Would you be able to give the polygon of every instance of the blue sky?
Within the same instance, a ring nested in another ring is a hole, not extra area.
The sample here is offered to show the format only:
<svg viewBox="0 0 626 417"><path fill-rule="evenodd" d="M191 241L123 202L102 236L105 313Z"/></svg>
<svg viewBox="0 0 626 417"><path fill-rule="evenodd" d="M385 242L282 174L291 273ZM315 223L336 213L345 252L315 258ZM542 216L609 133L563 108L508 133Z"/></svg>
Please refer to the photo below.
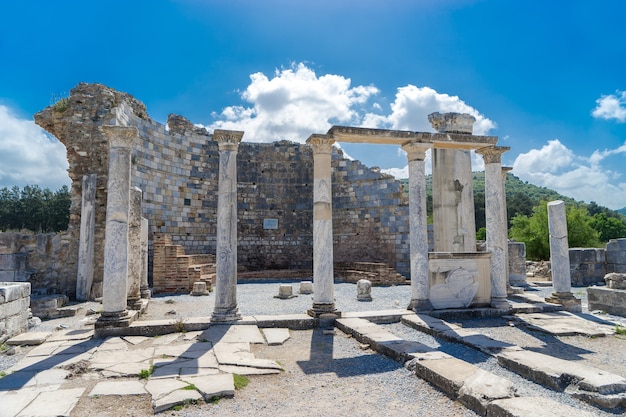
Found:
<svg viewBox="0 0 626 417"><path fill-rule="evenodd" d="M97 82L131 94L146 104L150 115L164 124L169 113L180 114L208 128L235 128L245 130L244 141L290 140L302 143L311 133L323 133L334 124L409 130L432 131L426 117L430 112L461 111L476 115L475 133L500 136L499 144L512 147L503 157L503 163L514 167L513 173L522 179L584 201L592 201L616 209L626 206L626 29L626 1L443 0L433 1L348 0L108 1L103 2L28 0L3 3L0 18L0 186L36 184L53 189L69 183L63 147L33 124L32 115L66 94L79 82ZM343 144L346 153L368 165L381 167L402 176L407 157L396 147ZM474 169L483 169L478 157Z"/></svg>

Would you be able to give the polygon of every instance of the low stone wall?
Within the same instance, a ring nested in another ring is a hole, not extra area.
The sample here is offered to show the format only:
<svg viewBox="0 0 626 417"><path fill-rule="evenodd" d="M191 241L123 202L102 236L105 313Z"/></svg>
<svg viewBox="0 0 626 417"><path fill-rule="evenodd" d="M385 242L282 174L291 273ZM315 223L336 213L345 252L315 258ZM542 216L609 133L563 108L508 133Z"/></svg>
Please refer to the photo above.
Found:
<svg viewBox="0 0 626 417"><path fill-rule="evenodd" d="M508 260L509 274L509 283L513 286L522 286L526 285L526 248L524 242L520 242L508 241L508 252L509 256Z"/></svg>
<svg viewBox="0 0 626 417"><path fill-rule="evenodd" d="M622 238L618 239L612 239L607 243L606 248L606 272L609 273L613 272L620 273L626 273L626 238Z"/></svg>
<svg viewBox="0 0 626 417"><path fill-rule="evenodd" d="M626 317L626 290L618 289L613 289L601 287L587 287L588 303L588 307L589 311L600 310L610 314L622 316Z"/></svg>
<svg viewBox="0 0 626 417"><path fill-rule="evenodd" d="M28 321L30 314L30 299L31 287L29 283L0 282L0 343L14 336L27 331L28 327Z"/></svg>
<svg viewBox="0 0 626 417"><path fill-rule="evenodd" d="M581 286L587 286L604 282L604 277L607 272L607 266L605 253L605 249L597 248L571 248L569 252L570 265L571 285L576 287Z"/></svg>

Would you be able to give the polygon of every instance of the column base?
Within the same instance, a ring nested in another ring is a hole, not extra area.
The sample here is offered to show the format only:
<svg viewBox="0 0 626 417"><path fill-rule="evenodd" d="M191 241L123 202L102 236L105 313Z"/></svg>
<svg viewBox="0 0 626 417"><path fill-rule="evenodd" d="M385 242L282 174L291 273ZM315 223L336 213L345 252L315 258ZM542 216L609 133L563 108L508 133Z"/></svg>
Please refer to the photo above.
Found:
<svg viewBox="0 0 626 417"><path fill-rule="evenodd" d="M241 320L242 317L237 307L232 308L215 308L211 318L211 322L222 323L226 323Z"/></svg>
<svg viewBox="0 0 626 417"><path fill-rule="evenodd" d="M128 310L124 310L117 312L103 312L97 320L94 325L95 329L112 328L129 327L134 318L136 314L130 314Z"/></svg>
<svg viewBox="0 0 626 417"><path fill-rule="evenodd" d="M492 306L490 307L500 310L510 310L511 306L506 299L506 297L494 297L492 296L490 305Z"/></svg>
<svg viewBox="0 0 626 417"><path fill-rule="evenodd" d="M433 307L429 299L412 299L409 304L407 308L409 310L411 310L417 312L428 312L433 310Z"/></svg>
<svg viewBox="0 0 626 417"><path fill-rule="evenodd" d="M320 316L328 314L336 317L337 318L341 318L341 312L336 309L334 303L314 303L311 309L307 310L307 314L312 317L316 318L320 318Z"/></svg>
<svg viewBox="0 0 626 417"><path fill-rule="evenodd" d="M569 312L579 313L582 312L582 307L581 300L576 298L571 292L553 292L551 297L546 297L545 301L550 303L562 305L565 310Z"/></svg>
<svg viewBox="0 0 626 417"><path fill-rule="evenodd" d="M141 311L143 306L142 301L140 297L136 297L138 298L131 298L127 299L127 308L130 310L134 310Z"/></svg>
<svg viewBox="0 0 626 417"><path fill-rule="evenodd" d="M151 290L147 287L143 288L143 286L140 290L140 295L142 299L150 299L151 297Z"/></svg>

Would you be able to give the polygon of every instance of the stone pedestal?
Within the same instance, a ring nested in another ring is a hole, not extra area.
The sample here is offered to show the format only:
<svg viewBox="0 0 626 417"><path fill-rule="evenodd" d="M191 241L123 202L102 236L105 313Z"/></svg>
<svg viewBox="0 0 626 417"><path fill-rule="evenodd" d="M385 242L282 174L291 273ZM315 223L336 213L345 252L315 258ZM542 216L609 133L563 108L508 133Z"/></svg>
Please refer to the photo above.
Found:
<svg viewBox="0 0 626 417"><path fill-rule="evenodd" d="M241 315L238 309L236 293L237 277L237 165L236 161L238 146L245 132L222 130L215 129L213 138L219 145L219 174L217 220L216 265L216 275L215 306L211 321L216 322L228 322L241 319Z"/></svg>
<svg viewBox="0 0 626 417"><path fill-rule="evenodd" d="M97 178L96 174L84 175L82 181L81 216L80 230L76 293L76 299L79 301L85 301L90 298L91 288L93 282L94 266L94 243L96 184Z"/></svg>
<svg viewBox="0 0 626 417"><path fill-rule="evenodd" d="M412 142L401 147L407 154L409 170L409 216L410 238L410 261L411 283L411 300L407 309L418 311L427 311L433 308L429 300L428 242L427 221L425 167L425 152L432 145L428 143Z"/></svg>
<svg viewBox="0 0 626 417"><path fill-rule="evenodd" d="M135 127L103 126L102 129L108 139L110 148L109 157L108 184L104 256L103 295L103 312L95 324L96 329L107 327L125 327L131 324L131 316L127 309L128 267L129 244L128 240L131 178L131 154L133 143L138 136L138 132Z"/></svg>
<svg viewBox="0 0 626 417"><path fill-rule="evenodd" d="M371 290L372 285L370 281L369 280L361 279L361 280L357 281L357 300L360 301L372 301Z"/></svg>
<svg viewBox="0 0 626 417"><path fill-rule="evenodd" d="M195 296L207 296L211 293L207 290L206 282L200 281L199 282L195 282L193 283L193 287L190 295Z"/></svg>
<svg viewBox="0 0 626 417"><path fill-rule="evenodd" d="M145 218L141 218L141 259L142 261L140 293L142 299L147 299L151 298L151 292L149 287L148 276L148 251L149 229L149 221Z"/></svg>
<svg viewBox="0 0 626 417"><path fill-rule="evenodd" d="M293 289L292 285L288 284L280 284L279 287L279 292L277 296L275 296L275 298L284 299L290 299L295 297L297 296L293 294Z"/></svg>
<svg viewBox="0 0 626 417"><path fill-rule="evenodd" d="M142 191L136 187L132 187L130 194L129 229L128 243L129 241L129 257L128 280L127 307L132 310L141 310L142 306L140 289L141 281L142 264L141 245L141 214Z"/></svg>
<svg viewBox="0 0 626 417"><path fill-rule="evenodd" d="M478 149L476 152L482 155L485 163L485 206L487 237L486 241L487 249L491 254L491 307L499 309L509 309L510 307L506 299L507 295L507 269L506 254L508 250L507 225L503 207L504 203L501 162L501 155L511 148L494 146Z"/></svg>
<svg viewBox="0 0 626 417"><path fill-rule="evenodd" d="M332 212L331 160L332 148L334 141L325 135L313 135L306 141L313 149L314 166L313 203L313 271L314 299L312 308L308 310L308 314L315 317L325 314L340 316L340 312L336 310L334 300L333 247Z"/></svg>
<svg viewBox="0 0 626 417"><path fill-rule="evenodd" d="M313 285L312 281L302 281L300 284L299 289L299 293L302 294L313 294Z"/></svg>
<svg viewBox="0 0 626 417"><path fill-rule="evenodd" d="M548 218L552 280L554 289L554 293L546 301L563 305L566 310L572 312L580 312L582 308L580 300L575 298L571 291L571 283L569 253L567 222L566 218L565 205L563 201L557 200L548 203L547 207L548 213Z"/></svg>

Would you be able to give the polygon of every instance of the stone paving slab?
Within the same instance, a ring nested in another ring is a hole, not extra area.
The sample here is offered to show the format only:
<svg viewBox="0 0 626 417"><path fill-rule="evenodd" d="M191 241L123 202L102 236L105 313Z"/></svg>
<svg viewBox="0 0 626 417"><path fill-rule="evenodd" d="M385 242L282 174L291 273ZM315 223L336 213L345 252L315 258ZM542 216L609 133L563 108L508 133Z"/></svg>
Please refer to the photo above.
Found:
<svg viewBox="0 0 626 417"><path fill-rule="evenodd" d="M290 314L286 315L260 315L254 316L256 324L259 327L265 328L276 327L285 327L294 330L301 330L312 329L316 327L318 320L306 314Z"/></svg>
<svg viewBox="0 0 626 417"><path fill-rule="evenodd" d="M132 345L137 345L151 339L150 337L144 336L122 336L122 339L131 344Z"/></svg>
<svg viewBox="0 0 626 417"><path fill-rule="evenodd" d="M85 388L75 388L71 389L63 389L41 393L27 406L16 416L19 417L40 417L49 416L53 417L64 416L69 416L71 412L84 392Z"/></svg>
<svg viewBox="0 0 626 417"><path fill-rule="evenodd" d="M375 311L353 312L347 312L342 315L342 318L361 318L366 319L371 322L383 324L386 323L395 323L400 321L401 317L408 314L415 314L412 310L400 309L398 310L385 310Z"/></svg>
<svg viewBox="0 0 626 417"><path fill-rule="evenodd" d="M550 334L558 336L582 335L590 337L597 337L614 334L616 326L612 325L599 323L597 319L589 320L572 313L562 311L560 312L550 312L521 314L515 315L516 319L531 328Z"/></svg>
<svg viewBox="0 0 626 417"><path fill-rule="evenodd" d="M233 375L228 373L223 373L210 376L184 377L184 381L194 385L206 401L211 401L212 397L234 396L235 391Z"/></svg>
<svg viewBox="0 0 626 417"><path fill-rule="evenodd" d="M594 413L583 411L567 405L559 403L543 397L518 397L514 398L500 399L491 402L487 407L487 417L553 417L557 416L568 417L594 417Z"/></svg>
<svg viewBox="0 0 626 417"><path fill-rule="evenodd" d="M289 329L285 328L266 328L262 330L268 345L271 346L281 345L290 338Z"/></svg>
<svg viewBox="0 0 626 417"><path fill-rule="evenodd" d="M188 401L195 401L199 400L203 398L199 392L195 390L181 389L172 392L158 399L152 401L153 404L154 412L157 413L167 410L178 405L186 403Z"/></svg>
<svg viewBox="0 0 626 417"><path fill-rule="evenodd" d="M21 346L28 345L40 345L45 342L52 333L50 332L25 332L13 337L4 342L8 345L17 345Z"/></svg>
<svg viewBox="0 0 626 417"><path fill-rule="evenodd" d="M176 390L179 390L189 385L189 384L177 379L173 378L169 378L165 379L154 380L150 379L145 385L145 389L150 393L153 399L159 399Z"/></svg>
<svg viewBox="0 0 626 417"><path fill-rule="evenodd" d="M282 373L282 370L269 368L257 368L244 366L224 365L220 365L219 368L220 372L242 375L263 375L278 374Z"/></svg>
<svg viewBox="0 0 626 417"><path fill-rule="evenodd" d="M6 393L0 393L0 417L14 417L36 398L39 393L40 392L23 390Z"/></svg>
<svg viewBox="0 0 626 417"><path fill-rule="evenodd" d="M143 383L139 381L104 381L96 384L95 386L89 394L89 396L127 395L139 395L148 394L144 387Z"/></svg>
<svg viewBox="0 0 626 417"><path fill-rule="evenodd" d="M53 333L47 340L50 341L55 341L78 340L83 340L92 338L94 335L94 329L73 329L71 330L66 330Z"/></svg>
<svg viewBox="0 0 626 417"><path fill-rule="evenodd" d="M159 336L155 336L152 340L152 344L156 346L157 345L162 345L160 346L169 345L181 337L181 333L170 333L172 334L168 334Z"/></svg>

